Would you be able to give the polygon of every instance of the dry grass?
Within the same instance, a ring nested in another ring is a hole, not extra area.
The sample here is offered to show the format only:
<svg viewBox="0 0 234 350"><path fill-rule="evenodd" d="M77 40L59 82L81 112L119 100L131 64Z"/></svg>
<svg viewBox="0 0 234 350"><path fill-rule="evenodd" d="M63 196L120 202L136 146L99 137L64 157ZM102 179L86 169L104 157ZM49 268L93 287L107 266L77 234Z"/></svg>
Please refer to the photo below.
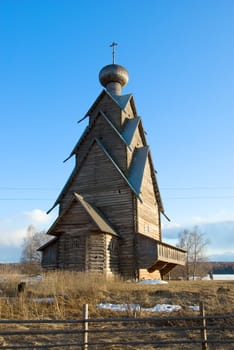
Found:
<svg viewBox="0 0 234 350"><path fill-rule="evenodd" d="M82 305L86 303L90 304L90 312L93 317L106 314L110 315L112 311L107 311L99 310L94 306L98 303L125 303L130 304L137 303L144 307L152 307L156 304L166 303L179 305L183 307L184 312L188 312L188 306L197 305L203 300L207 312L215 314L234 311L234 281L171 281L167 284L157 285L141 285L134 283L128 283L121 280L105 280L103 276L99 275L74 272L51 272L42 275L42 279L24 276L17 274L0 275L0 288L1 292L0 305L0 317L8 319L17 318L73 318L81 316ZM18 296L17 291L17 286L20 281L26 281L26 291ZM49 298L53 298L54 302L38 302L37 298Z"/></svg>
<svg viewBox="0 0 234 350"><path fill-rule="evenodd" d="M166 303L179 305L184 308L178 314L195 314L187 307L193 305L198 305L203 300L207 314L213 314L234 313L234 281L171 281L167 284L157 285L141 285L134 283L128 283L119 279L106 281L102 275L76 273L78 272L51 272L42 275L41 279L13 273L4 274L0 274L0 287L1 291L0 304L0 319L76 319L82 317L82 304L89 303L89 315L91 318L100 317L117 317L134 316L130 310L120 313L116 313L112 311L98 309L95 304L99 303L132 304L136 303L144 307L152 307L156 304ZM37 339L26 335L23 340L28 344L42 344L49 341L47 335ZM17 284L22 281L26 281L26 288L25 292L18 295L17 290ZM13 340L9 337L0 338L0 345L11 344ZM34 325L16 325L17 329L32 329ZM168 338L168 334L161 332L156 335L163 340ZM136 334L128 334L128 339L134 341L136 338ZM106 346L105 349L121 349L121 346ZM172 327L170 334L171 339L176 338ZM148 338L154 339L155 334L147 334ZM188 349L190 348L180 346L172 349ZM21 338L17 336L14 341L21 343ZM140 312L135 316L150 316ZM50 329L56 329L57 325L50 325ZM148 346L143 348L150 350L155 347ZM135 347L123 347L126 349L138 349ZM1 325L1 329L6 329L6 325ZM107 325L97 325L97 327L107 327ZM137 339L141 339L140 333L138 333ZM74 341L71 337L67 341ZM231 347L225 347L225 349L231 349ZM124 327L120 323L119 327ZM112 335L109 340L113 339ZM218 349L222 349L221 345Z"/></svg>

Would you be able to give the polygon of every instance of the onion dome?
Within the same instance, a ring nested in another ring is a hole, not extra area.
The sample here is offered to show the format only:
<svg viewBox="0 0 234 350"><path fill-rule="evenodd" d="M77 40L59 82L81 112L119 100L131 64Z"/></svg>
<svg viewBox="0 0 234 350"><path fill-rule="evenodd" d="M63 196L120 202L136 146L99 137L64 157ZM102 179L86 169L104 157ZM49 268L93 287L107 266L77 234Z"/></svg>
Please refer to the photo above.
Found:
<svg viewBox="0 0 234 350"><path fill-rule="evenodd" d="M99 74L99 80L101 84L105 87L107 91L113 95L121 95L121 91L122 87L126 85L128 82L129 77L126 69L120 65L115 64L111 64L102 68Z"/></svg>

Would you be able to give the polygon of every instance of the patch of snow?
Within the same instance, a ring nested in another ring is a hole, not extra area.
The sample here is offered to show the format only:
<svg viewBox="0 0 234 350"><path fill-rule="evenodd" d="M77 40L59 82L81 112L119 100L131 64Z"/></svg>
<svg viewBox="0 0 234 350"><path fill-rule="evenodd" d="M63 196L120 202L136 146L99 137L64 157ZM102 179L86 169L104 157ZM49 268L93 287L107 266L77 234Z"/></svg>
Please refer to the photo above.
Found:
<svg viewBox="0 0 234 350"><path fill-rule="evenodd" d="M101 304L97 304L98 309L99 308L111 310L118 311L140 311L141 309L140 305L138 304L119 304L103 303L99 303Z"/></svg>
<svg viewBox="0 0 234 350"><path fill-rule="evenodd" d="M177 311L181 310L181 306L177 305L165 304L157 304L154 307L150 308L144 308L141 310L148 312L170 312Z"/></svg>
<svg viewBox="0 0 234 350"><path fill-rule="evenodd" d="M143 280L137 283L140 284L144 284L142 285L149 284L153 285L158 284L165 284L169 283L167 281L159 280Z"/></svg>
<svg viewBox="0 0 234 350"><path fill-rule="evenodd" d="M193 310L194 311L200 311L200 307L196 305L190 305L192 306L188 306L188 308Z"/></svg>
<svg viewBox="0 0 234 350"><path fill-rule="evenodd" d="M234 274L213 274L213 279L216 280L234 280Z"/></svg>
<svg viewBox="0 0 234 350"><path fill-rule="evenodd" d="M97 304L98 309L99 308L111 310L116 311L135 311L154 312L166 312L179 311L181 308L182 307L178 305L162 304L156 304L154 307L150 308L143 308L138 304L117 304L105 303L104 303Z"/></svg>
<svg viewBox="0 0 234 350"><path fill-rule="evenodd" d="M45 298L35 298L34 297L33 302L40 303L45 302L50 303L54 302L54 298L52 297L49 297Z"/></svg>

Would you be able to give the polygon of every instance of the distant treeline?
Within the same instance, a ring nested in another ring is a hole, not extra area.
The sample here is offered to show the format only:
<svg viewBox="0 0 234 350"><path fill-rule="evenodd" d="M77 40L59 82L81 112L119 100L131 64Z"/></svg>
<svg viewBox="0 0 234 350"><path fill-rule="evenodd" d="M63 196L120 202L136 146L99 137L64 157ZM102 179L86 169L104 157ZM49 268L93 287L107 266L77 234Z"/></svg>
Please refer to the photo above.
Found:
<svg viewBox="0 0 234 350"><path fill-rule="evenodd" d="M234 262L210 262L209 264L211 265L212 269L212 273L215 274L234 274Z"/></svg>
<svg viewBox="0 0 234 350"><path fill-rule="evenodd" d="M215 274L234 274L234 262L201 262L203 263L198 263L198 265L203 265L204 269L208 272ZM21 263L0 263L0 274L3 273L22 273L24 269L23 268L23 264Z"/></svg>

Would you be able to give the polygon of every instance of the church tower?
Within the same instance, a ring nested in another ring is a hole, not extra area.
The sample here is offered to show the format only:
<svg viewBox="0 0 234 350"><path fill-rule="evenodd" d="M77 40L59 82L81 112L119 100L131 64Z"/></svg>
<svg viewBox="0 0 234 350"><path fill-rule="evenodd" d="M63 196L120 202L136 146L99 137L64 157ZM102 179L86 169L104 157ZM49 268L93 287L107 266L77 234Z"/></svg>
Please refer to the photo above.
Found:
<svg viewBox="0 0 234 350"><path fill-rule="evenodd" d="M164 212L150 150L146 138L141 118L138 116L132 94L122 94L122 88L127 84L129 77L127 70L122 66L115 64L113 59L113 63L102 68L99 74L99 80L104 88L92 105L82 120L89 120L85 130L67 159L74 157L76 161L74 169L52 208L59 205L59 215L47 233L55 237L39 249L42 251L42 266L47 269L67 269L81 271L100 272L108 276L115 275L138 280L144 278L161 278L174 267L179 264L184 265L185 251L162 242L160 215Z"/></svg>

